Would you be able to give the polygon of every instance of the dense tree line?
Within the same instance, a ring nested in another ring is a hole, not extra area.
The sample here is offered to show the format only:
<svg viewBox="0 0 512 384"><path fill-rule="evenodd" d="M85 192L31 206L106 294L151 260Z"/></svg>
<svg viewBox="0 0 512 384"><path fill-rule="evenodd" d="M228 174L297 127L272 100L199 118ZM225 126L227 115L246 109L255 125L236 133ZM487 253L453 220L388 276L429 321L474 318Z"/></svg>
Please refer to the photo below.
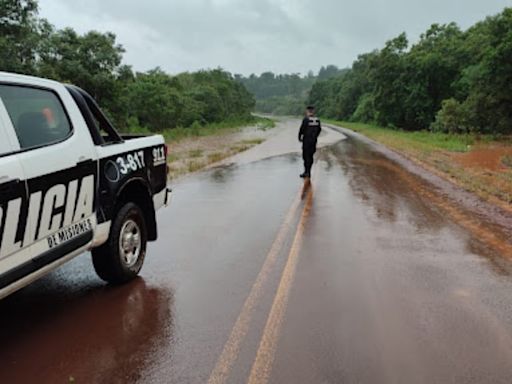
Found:
<svg viewBox="0 0 512 384"><path fill-rule="evenodd" d="M171 76L158 68L144 73L135 73L130 66L122 64L124 49L117 42L114 34L91 31L81 36L70 28L58 30L46 20L39 17L37 0L0 0L0 70L44 77L78 85L93 95L120 128L144 127L153 131L158 131L179 126L186 127L196 124L204 124L249 117L255 103L254 98L232 75L219 69Z"/></svg>
<svg viewBox="0 0 512 384"><path fill-rule="evenodd" d="M316 76L311 70L305 77L298 74L275 74L271 72L266 72L259 75L252 74L248 78L237 74L236 78L256 97L256 109L258 112L271 113L278 115L297 115L303 112L305 103L309 92L314 84L319 80L326 80L341 75L344 71L333 65L329 65L321 68Z"/></svg>
<svg viewBox="0 0 512 384"><path fill-rule="evenodd" d="M350 70L339 76L316 83L310 93L309 102L317 105L321 114L327 117L362 122L374 122L380 125L410 130L430 129L455 133L465 133L469 132L507 134L512 134L512 8L507 8L501 14L487 18L463 32L455 23L444 25L435 24L411 47L404 33L387 43L384 48L359 56Z"/></svg>

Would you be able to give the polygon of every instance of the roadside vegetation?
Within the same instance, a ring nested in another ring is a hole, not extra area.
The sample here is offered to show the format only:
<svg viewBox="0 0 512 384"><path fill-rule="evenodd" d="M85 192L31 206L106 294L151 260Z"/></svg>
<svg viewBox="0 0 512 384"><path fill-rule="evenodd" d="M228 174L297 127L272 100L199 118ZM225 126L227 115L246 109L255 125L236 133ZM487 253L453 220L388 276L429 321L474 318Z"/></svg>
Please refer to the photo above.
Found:
<svg viewBox="0 0 512 384"><path fill-rule="evenodd" d="M389 130L389 129L366 123L341 122L342 126L362 134L384 144L391 146L396 149L412 149L426 153L439 150L444 150L463 153L471 150L475 142L488 142L492 141L492 136L479 136L478 138L473 135L467 134L451 134L439 132L419 131ZM340 125L340 122L328 119L326 122Z"/></svg>
<svg viewBox="0 0 512 384"><path fill-rule="evenodd" d="M418 42L410 46L405 33L387 42L384 48L359 56L350 69L342 75L314 84L309 96L309 102L317 105L321 116L347 121L373 123L386 128L414 131L426 130L457 134L489 134L506 136L512 134L512 22L512 8L506 8L502 13L485 19L464 32L454 23L444 25L434 24L423 34Z"/></svg>
<svg viewBox="0 0 512 384"><path fill-rule="evenodd" d="M188 138L198 138L213 135L218 135L240 131L243 127L250 126L254 126L259 130L264 131L275 127L275 121L271 119L257 116L250 115L246 117L230 119L219 123L211 123L202 125L197 122L188 127L180 127L164 129L158 132L161 134L169 141L179 141ZM140 134L150 134L153 132L146 127L136 126L132 126L129 133Z"/></svg>
<svg viewBox="0 0 512 384"><path fill-rule="evenodd" d="M169 144L170 154L169 159L170 177L175 178L193 172L198 171L234 155L249 149L265 141L272 132L268 131L276 125L273 120L257 117L250 124L246 123L233 122L232 124L224 123L220 125L174 129L163 132Z"/></svg>
<svg viewBox="0 0 512 384"><path fill-rule="evenodd" d="M242 127L250 126L260 131L265 131L275 127L275 123L272 119L259 117L250 116L249 118L228 120L221 123L214 123L205 125L195 124L187 128L179 127L172 129L164 130L163 133L167 140L175 142L188 138L196 138L214 135L220 135L228 133L238 132L242 131Z"/></svg>
<svg viewBox="0 0 512 384"><path fill-rule="evenodd" d="M441 176L454 182L469 191L510 211L512 200L512 138L506 139L502 137L498 140L495 135L455 134L437 132L392 130L369 124L348 122L339 122L331 120L329 122L355 131L383 144L387 147L404 155L411 160Z"/></svg>
<svg viewBox="0 0 512 384"><path fill-rule="evenodd" d="M276 126L275 120L251 115L246 118L229 120L219 123L214 123L203 125L196 123L189 127L178 127L171 129L165 129L160 132L165 138L169 148L168 162L170 171L169 176L174 178L200 170L233 155L248 149L263 142L268 135L268 131ZM133 128L131 133L140 134L150 134L149 129L142 127Z"/></svg>

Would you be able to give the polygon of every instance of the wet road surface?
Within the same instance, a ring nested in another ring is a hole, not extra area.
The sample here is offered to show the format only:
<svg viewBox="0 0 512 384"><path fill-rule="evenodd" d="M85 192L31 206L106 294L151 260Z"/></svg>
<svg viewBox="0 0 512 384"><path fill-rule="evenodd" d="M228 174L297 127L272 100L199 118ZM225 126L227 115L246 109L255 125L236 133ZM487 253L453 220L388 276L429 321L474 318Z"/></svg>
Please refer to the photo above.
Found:
<svg viewBox="0 0 512 384"><path fill-rule="evenodd" d="M441 198L426 184L358 139L348 138L319 151L311 185L303 185L298 176L301 170L301 157L294 152L256 161L261 154L249 153L227 165L188 177L174 184L175 195L171 207L159 213L160 240L149 247L148 257L140 279L123 287L107 287L96 277L86 254L36 283L0 302L0 383L340 383L510 383L512 370L512 263L500 253L501 248L456 222L446 209L433 203ZM295 140L295 133L288 127L289 140Z"/></svg>

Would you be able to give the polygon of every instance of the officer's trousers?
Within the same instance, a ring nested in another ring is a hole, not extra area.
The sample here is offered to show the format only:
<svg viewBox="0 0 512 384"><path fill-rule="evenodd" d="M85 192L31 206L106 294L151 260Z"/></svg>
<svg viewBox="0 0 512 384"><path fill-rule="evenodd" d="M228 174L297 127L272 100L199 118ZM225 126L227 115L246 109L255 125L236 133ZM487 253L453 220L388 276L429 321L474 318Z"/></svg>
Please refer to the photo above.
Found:
<svg viewBox="0 0 512 384"><path fill-rule="evenodd" d="M316 143L304 143L303 146L303 157L304 163L305 173L309 175L311 173L311 169L314 162L314 155L316 151Z"/></svg>

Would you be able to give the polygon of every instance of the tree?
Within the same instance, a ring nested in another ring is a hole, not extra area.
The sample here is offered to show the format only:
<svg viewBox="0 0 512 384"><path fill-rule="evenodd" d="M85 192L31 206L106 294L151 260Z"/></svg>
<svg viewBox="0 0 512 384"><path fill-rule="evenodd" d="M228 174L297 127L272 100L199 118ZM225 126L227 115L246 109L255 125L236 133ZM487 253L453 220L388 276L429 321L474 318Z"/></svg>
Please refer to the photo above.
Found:
<svg viewBox="0 0 512 384"><path fill-rule="evenodd" d="M134 118L142 126L148 128L153 131L158 131L163 129L177 127L180 113L183 107L179 91L173 86L171 77L158 68L145 73L138 73L136 79L128 88L130 110L130 116Z"/></svg>
<svg viewBox="0 0 512 384"><path fill-rule="evenodd" d="M306 98L311 88L317 79L311 70L305 77L297 73L291 74L283 74L277 75L271 72L266 72L258 76L253 74L246 78L242 77L236 79L254 95L257 101L256 106L256 110L263 113L296 114L301 114L304 108Z"/></svg>
<svg viewBox="0 0 512 384"><path fill-rule="evenodd" d="M422 35L419 42L413 46L406 59L406 74L404 79L407 89L407 95L403 102L403 108L405 112L404 126L414 130L428 128L440 109L443 101L451 97L454 93L454 86L460 78L462 69L467 58L463 50L463 33L455 23L444 25L434 24L426 33Z"/></svg>
<svg viewBox="0 0 512 384"><path fill-rule="evenodd" d="M47 26L47 22L37 19L38 7L37 1L33 0L0 0L0 53L0 70L28 74L34 73L37 56L38 47L40 43L39 32L39 28Z"/></svg>
<svg viewBox="0 0 512 384"><path fill-rule="evenodd" d="M318 74L318 80L323 81L321 80L326 80L337 76L340 74L340 70L337 66L333 65L329 65L325 67L323 66L322 66Z"/></svg>
<svg viewBox="0 0 512 384"><path fill-rule="evenodd" d="M407 94L407 91L404 80L406 50L408 46L408 42L405 32L396 38L387 42L384 48L380 53L378 60L375 61L375 67L373 68L371 80L374 82L375 91L375 98L376 118L378 123L385 126L403 127L405 120L404 110L400 107Z"/></svg>
<svg viewBox="0 0 512 384"><path fill-rule="evenodd" d="M474 75L470 82L469 95L465 102L468 107L478 111L471 122L482 132L494 132L504 134L512 133L512 55L512 8L507 8L504 12L497 16L486 20L485 26L488 43L485 47L479 69ZM473 34L479 31L474 29Z"/></svg>
<svg viewBox="0 0 512 384"><path fill-rule="evenodd" d="M112 99L112 92L116 78L116 73L119 69L124 51L122 47L116 43L116 38L114 34L91 31L82 36L77 34L74 30L67 28L51 34L48 47L41 55L41 61L39 71L42 76L57 79L64 82L71 82L85 89L102 103Z"/></svg>
<svg viewBox="0 0 512 384"><path fill-rule="evenodd" d="M410 130L422 130L430 128L447 132L473 132L512 134L512 13L512 8L506 8L502 13L484 20L463 32L455 23L442 25L433 24L410 49L405 33L391 40L380 50L360 56L345 75L317 82L313 87L308 100L316 104L323 115L344 120L374 121L381 125Z"/></svg>

